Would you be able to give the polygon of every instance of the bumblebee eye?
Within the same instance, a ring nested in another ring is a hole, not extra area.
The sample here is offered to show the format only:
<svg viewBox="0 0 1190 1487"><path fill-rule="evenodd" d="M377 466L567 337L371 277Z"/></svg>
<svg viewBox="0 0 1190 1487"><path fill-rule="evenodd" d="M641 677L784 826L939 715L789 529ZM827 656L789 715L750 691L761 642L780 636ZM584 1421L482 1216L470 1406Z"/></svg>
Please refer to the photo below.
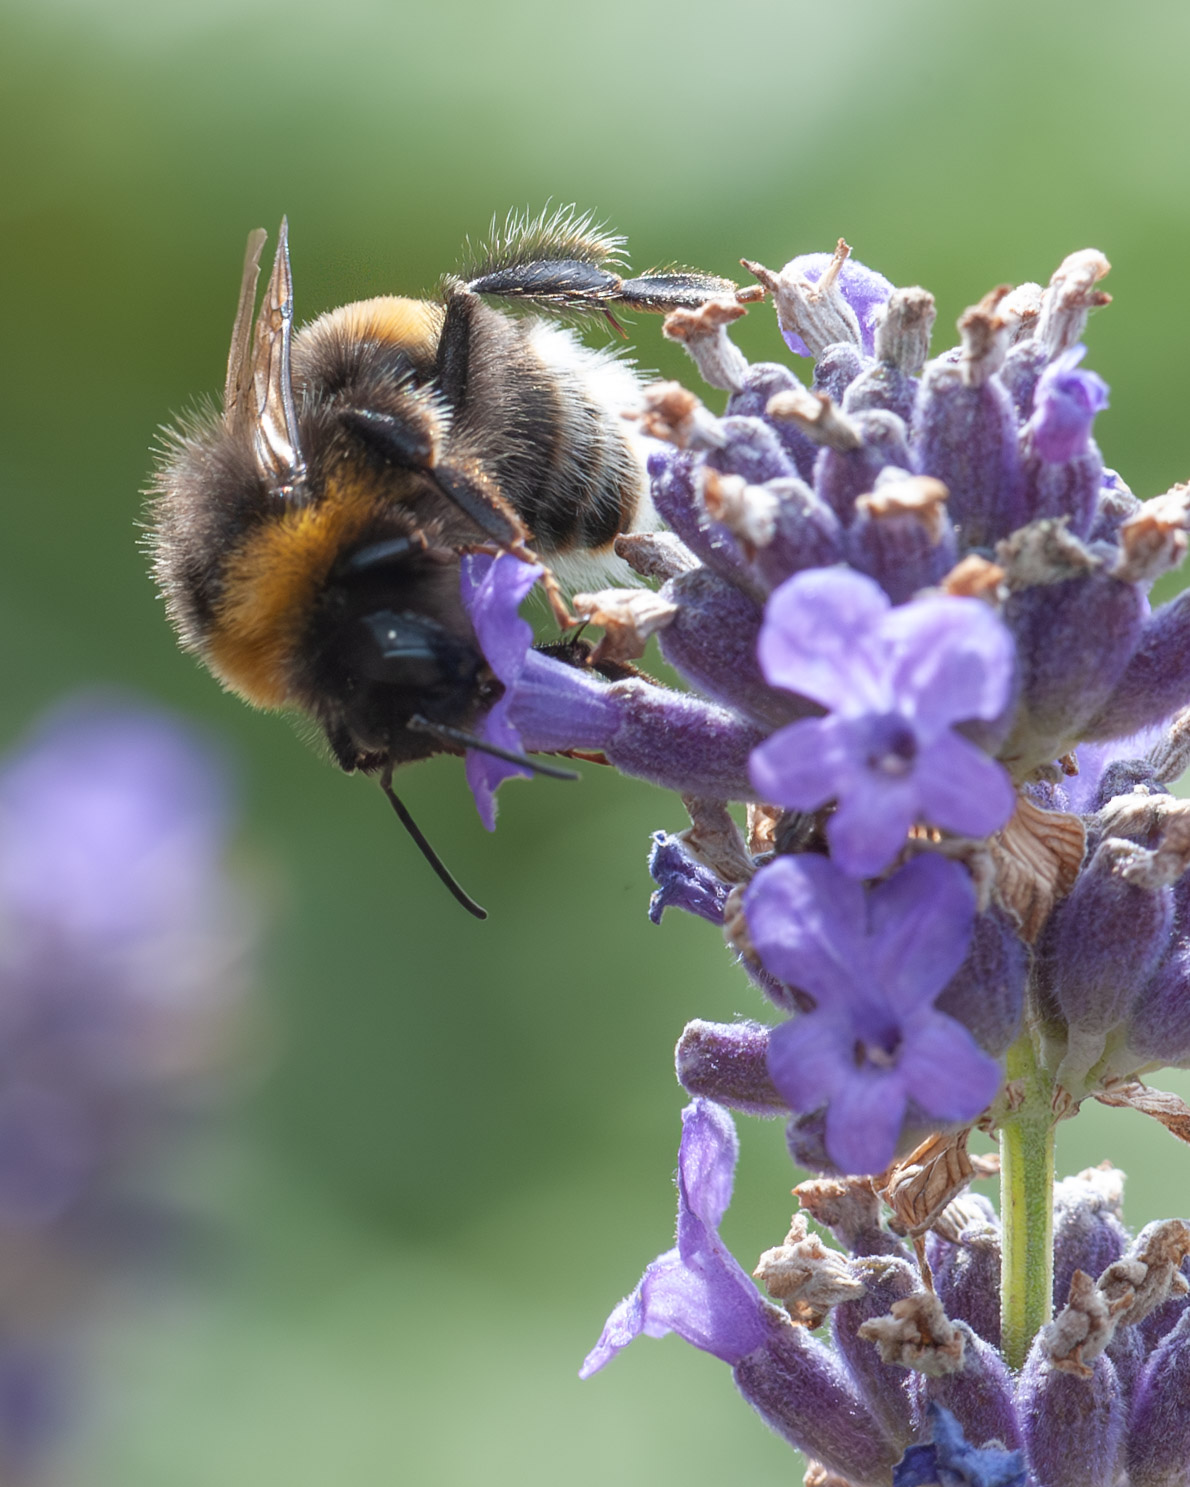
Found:
<svg viewBox="0 0 1190 1487"><path fill-rule="evenodd" d="M427 617L408 611L378 610L360 617L348 630L343 658L359 676L369 681L424 695L441 689L453 693L476 686L484 663L476 648Z"/></svg>

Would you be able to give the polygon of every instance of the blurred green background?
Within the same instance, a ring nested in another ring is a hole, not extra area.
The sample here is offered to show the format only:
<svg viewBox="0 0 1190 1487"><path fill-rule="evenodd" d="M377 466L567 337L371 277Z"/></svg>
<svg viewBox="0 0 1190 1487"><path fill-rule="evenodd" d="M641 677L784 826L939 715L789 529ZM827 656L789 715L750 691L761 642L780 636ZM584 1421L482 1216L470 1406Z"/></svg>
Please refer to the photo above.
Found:
<svg viewBox="0 0 1190 1487"><path fill-rule="evenodd" d="M1145 497L1190 474L1186 415L1190 10L1178 0L1069 4L854 0L844 8L765 0L733 12L701 3L339 2L43 0L0 9L3 309L0 589L0 732L5 743L63 689L100 681L133 687L217 731L242 760L242 867L267 900L272 932L263 976L267 1009L219 1140L177 1178L229 1237L222 1260L106 1343L103 1412L79 1477L119 1487L320 1487L328 1481L498 1487L784 1484L798 1479L791 1457L736 1398L725 1367L673 1340L640 1343L590 1384L574 1377L608 1310L671 1236L680 1093L671 1076L671 1047L686 1017L764 1013L707 925L673 915L657 930L645 921L647 832L684 824L678 801L593 769L580 787L540 781L508 787L496 837L485 835L453 764L421 766L401 782L410 806L492 919L474 924L442 892L367 783L338 776L279 719L250 713L175 651L134 541L155 426L221 384L246 231L289 214L299 319L364 294L426 290L495 212L573 199L627 232L637 267L675 258L730 275L741 253L773 264L846 235L859 257L900 283L925 283L939 297L939 350L960 310L997 282L1042 279L1074 247L1106 250L1116 304L1092 323L1090 363L1112 384L1112 405L1096 428L1107 457ZM1061 1133L1065 1171L1110 1156L1129 1168L1132 1221L1190 1209L1190 1156L1138 1116L1094 1109ZM749 1124L727 1238L746 1261L785 1233L791 1178L779 1125ZM641 363L685 375L680 358L647 319L633 327ZM754 359L782 354L770 314L761 310L737 337Z"/></svg>

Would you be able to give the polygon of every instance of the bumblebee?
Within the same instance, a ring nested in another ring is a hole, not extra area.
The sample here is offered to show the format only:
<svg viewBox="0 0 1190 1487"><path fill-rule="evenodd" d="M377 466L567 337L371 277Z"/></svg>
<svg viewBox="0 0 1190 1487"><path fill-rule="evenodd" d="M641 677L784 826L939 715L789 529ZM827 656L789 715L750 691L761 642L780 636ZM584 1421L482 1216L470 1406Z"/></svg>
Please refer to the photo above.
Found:
<svg viewBox="0 0 1190 1487"><path fill-rule="evenodd" d="M226 687L260 708L297 710L315 721L342 769L373 774L450 890L475 913L391 790L393 768L439 752L491 747L473 733L477 720L500 693L460 601L461 555L484 546L552 564L609 552L615 535L648 521L650 510L642 455L626 413L637 406L640 384L629 362L583 343L572 328L541 315L514 317L486 303L488 297L556 314L600 312L615 326L615 307L668 313L736 290L729 281L682 269L625 279L618 270L624 241L569 210L510 220L463 273L446 277L433 300L381 296L331 310L294 333L292 279L285 221L259 312L253 321L264 231L249 235L220 414L199 415L169 433L151 494L150 539L153 569L183 648L196 653ZM518 757L517 762L550 773L550 766Z"/></svg>

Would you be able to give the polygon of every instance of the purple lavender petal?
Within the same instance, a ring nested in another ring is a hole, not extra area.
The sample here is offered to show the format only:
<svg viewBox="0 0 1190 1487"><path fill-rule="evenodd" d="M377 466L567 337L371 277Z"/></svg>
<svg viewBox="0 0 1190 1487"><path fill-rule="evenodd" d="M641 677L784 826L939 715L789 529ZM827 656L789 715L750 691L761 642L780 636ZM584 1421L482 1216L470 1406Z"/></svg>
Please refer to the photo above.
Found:
<svg viewBox="0 0 1190 1487"><path fill-rule="evenodd" d="M768 1041L767 1066L774 1085L793 1109L809 1112L826 1105L833 1097L841 1082L840 1046L845 1045L847 1030L826 1015L812 1013L799 1015L772 1030Z"/></svg>
<svg viewBox="0 0 1190 1487"><path fill-rule="evenodd" d="M967 872L957 863L930 853L914 859L870 893L868 903L873 971L882 989L903 1014L921 1005L929 1005L961 967L970 946L976 907L975 893Z"/></svg>
<svg viewBox="0 0 1190 1487"><path fill-rule="evenodd" d="M612 689L600 678L572 667L552 657L530 649L517 680L507 698L509 720L521 736L523 748L531 752L549 752L576 749L598 750L606 746L623 724L623 710Z"/></svg>
<svg viewBox="0 0 1190 1487"><path fill-rule="evenodd" d="M860 326L864 353L873 356L876 325L879 311L892 293L895 286L882 275L854 259L848 257L841 269L835 284L855 314ZM812 284L817 283L834 259L831 253L811 253L796 256L781 272L800 274ZM783 337L791 352L803 358L812 354L802 338L794 332L782 330Z"/></svg>
<svg viewBox="0 0 1190 1487"><path fill-rule="evenodd" d="M767 681L828 706L833 717L793 726L767 739L751 757L751 780L764 799L792 808L814 811L834 798L840 804L825 827L834 859L854 876L871 876L885 868L900 849L910 827L919 820L963 834L985 836L1006 822L1016 803L1007 774L967 740L951 732L952 723L1003 718L1012 690L1014 660L1011 636L989 608L979 601L947 598L919 600L894 609L874 581L842 568L800 572L771 595L757 648Z"/></svg>
<svg viewBox="0 0 1190 1487"><path fill-rule="evenodd" d="M465 555L459 568L462 597L484 656L500 680L509 685L518 678L533 637L531 626L518 615L519 606L545 570L541 566L525 563L507 553L501 553L495 558L482 554Z"/></svg>
<svg viewBox="0 0 1190 1487"><path fill-rule="evenodd" d="M889 694L880 647L868 639L889 609L889 600L876 582L843 567L802 572L782 584L768 599L758 649L762 669L769 683L806 696L828 707L857 711L867 709L883 711L888 706Z"/></svg>
<svg viewBox="0 0 1190 1487"><path fill-rule="evenodd" d="M849 984L857 973L862 975L866 911L862 886L821 856L810 854L780 857L758 872L744 894L744 908L752 942L766 967L786 983L799 986L816 999L829 999L840 984Z"/></svg>
<svg viewBox="0 0 1190 1487"><path fill-rule="evenodd" d="M993 1101L1000 1087L1002 1076L998 1063L977 1047L968 1030L944 1014L932 1013L915 1023L911 1037L906 1038L900 1057L900 1069L907 1086L914 1091L914 1098L928 1114L945 1123L973 1120Z"/></svg>
<svg viewBox="0 0 1190 1487"><path fill-rule="evenodd" d="M802 720L783 728L764 741L750 756L749 771L752 782L764 800L783 807L814 811L829 802L836 793L838 776L849 760L851 753L843 751L848 740L836 718Z"/></svg>
<svg viewBox="0 0 1190 1487"><path fill-rule="evenodd" d="M482 822L489 832L495 829L497 806L495 791L503 781L513 776L532 777L530 770L475 749L467 749L465 756L465 776ZM512 699L507 695L496 703L482 720L478 732L486 741L513 751L522 751L522 738L507 718Z"/></svg>
<svg viewBox="0 0 1190 1487"><path fill-rule="evenodd" d="M1080 457L1086 450L1095 415L1108 406L1108 386L1095 372L1077 370L1087 350L1080 343L1055 358L1041 375L1034 394L1034 412L1026 428L1032 435L1034 447L1043 460L1052 463L1064 463Z"/></svg>
<svg viewBox="0 0 1190 1487"><path fill-rule="evenodd" d="M706 1229L716 1229L730 1204L739 1149L734 1123L727 1112L709 1101L696 1099L682 1111L683 1130L679 1153L679 1246L682 1247L681 1227L684 1219L696 1218Z"/></svg>
<svg viewBox="0 0 1190 1487"><path fill-rule="evenodd" d="M1001 828L1012 815L1016 805L1016 794L1007 771L961 735L948 731L920 750L919 763L921 815L933 825L960 835L982 838Z"/></svg>
<svg viewBox="0 0 1190 1487"><path fill-rule="evenodd" d="M843 1171L850 1173L876 1173L884 1171L895 1158L897 1142L908 1101L904 1077L899 1073L869 1068L859 1071L837 1090L827 1110L826 1141L828 1152Z"/></svg>
<svg viewBox="0 0 1190 1487"><path fill-rule="evenodd" d="M890 645L895 693L914 697L914 721L921 732L936 732L956 721L997 718L1008 701L1014 675L1015 653L1011 635L988 605L976 599L948 597L921 599L894 609L883 620L880 632Z"/></svg>
<svg viewBox="0 0 1190 1487"><path fill-rule="evenodd" d="M950 1121L976 1116L991 1100L1000 1082L1000 1070L957 1021L933 1011L930 1005L964 963L972 935L976 898L963 867L936 856L919 857L865 896L862 886L826 858L806 854L779 858L760 871L745 893L744 907L752 943L766 968L814 997L816 1008L773 1030L769 1040L768 1067L773 1084L794 1111L809 1113L826 1106L826 1149L834 1165L848 1172L878 1172L892 1159L910 1100L919 1111Z"/></svg>
<svg viewBox="0 0 1190 1487"><path fill-rule="evenodd" d="M738 1144L730 1115L709 1101L696 1098L683 1112L683 1131L679 1157L678 1245L650 1264L636 1290L614 1309L599 1340L579 1371L583 1379L598 1371L623 1347L642 1333L659 1338L671 1330L698 1347L734 1365L765 1342L768 1306L718 1235L717 1226L730 1201Z"/></svg>
<svg viewBox="0 0 1190 1487"><path fill-rule="evenodd" d="M899 852L918 814L919 793L913 781L880 781L861 776L848 792L828 821L826 830L833 860L847 873L856 877L869 877L883 869Z"/></svg>

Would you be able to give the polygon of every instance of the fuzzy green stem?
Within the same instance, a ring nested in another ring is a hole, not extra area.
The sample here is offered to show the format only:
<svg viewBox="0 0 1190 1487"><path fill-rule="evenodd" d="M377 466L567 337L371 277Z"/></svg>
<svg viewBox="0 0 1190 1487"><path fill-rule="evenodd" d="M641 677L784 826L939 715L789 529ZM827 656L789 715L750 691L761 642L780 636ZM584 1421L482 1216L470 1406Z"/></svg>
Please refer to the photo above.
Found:
<svg viewBox="0 0 1190 1487"><path fill-rule="evenodd" d="M1002 1355L1011 1368L1022 1367L1036 1333L1051 1319L1053 1278L1053 1197L1055 1128L1052 1111L1050 1082L1038 1067L1031 1036L1026 1032L1008 1052L1007 1074L1024 1096L1020 1104L1005 1120L1000 1131L1002 1251L1001 1290Z"/></svg>

